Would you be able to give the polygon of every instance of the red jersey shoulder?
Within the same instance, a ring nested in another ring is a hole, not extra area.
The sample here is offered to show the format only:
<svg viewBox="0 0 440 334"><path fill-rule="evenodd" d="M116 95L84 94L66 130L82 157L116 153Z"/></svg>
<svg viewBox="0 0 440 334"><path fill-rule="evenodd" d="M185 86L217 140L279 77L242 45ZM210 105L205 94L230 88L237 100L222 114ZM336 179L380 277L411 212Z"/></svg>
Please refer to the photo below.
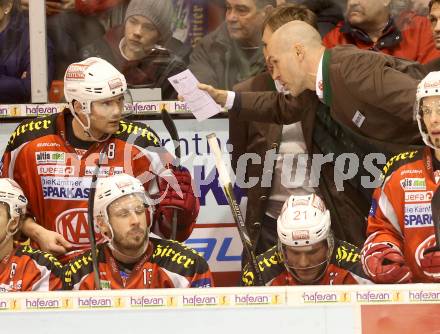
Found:
<svg viewBox="0 0 440 334"><path fill-rule="evenodd" d="M336 239L335 241L334 250L331 258L330 263L338 267L364 279L368 279L367 275L364 272L360 260L360 250L358 247L347 242Z"/></svg>
<svg viewBox="0 0 440 334"><path fill-rule="evenodd" d="M56 133L56 122L57 114L53 114L45 117L28 119L20 123L11 135L6 148L6 152L10 152L21 146L23 144L44 136L54 134Z"/></svg>
<svg viewBox="0 0 440 334"><path fill-rule="evenodd" d="M140 122L133 122L129 121L121 120L119 125L119 129L114 136L114 138L143 148L152 147L161 147L161 142L159 137L155 131L150 128L147 124Z"/></svg>
<svg viewBox="0 0 440 334"><path fill-rule="evenodd" d="M51 254L38 249L35 249L28 245L24 245L17 248L15 255L17 257L27 257L33 260L37 265L45 267L57 276L59 276L62 274L63 266L59 260L55 256Z"/></svg>
<svg viewBox="0 0 440 334"><path fill-rule="evenodd" d="M197 251L178 242L173 240L150 238L151 241L154 247L153 252L150 258L150 262L156 264L165 269L183 276L191 277L197 274L203 274L210 270L206 261Z"/></svg>
<svg viewBox="0 0 440 334"><path fill-rule="evenodd" d="M413 163L423 158L423 149L419 150L413 150L402 152L390 158L385 165L382 170L381 178L384 180L394 172L405 166L405 169L409 163Z"/></svg>
<svg viewBox="0 0 440 334"><path fill-rule="evenodd" d="M273 247L261 254L257 256L257 263L261 272L263 279L264 283L266 284L272 280L277 277L286 270L282 259L277 246L273 246ZM251 286L255 285L254 278L255 280L255 274L250 271L249 265L247 265L244 270L242 274L242 280L243 284L247 286Z"/></svg>

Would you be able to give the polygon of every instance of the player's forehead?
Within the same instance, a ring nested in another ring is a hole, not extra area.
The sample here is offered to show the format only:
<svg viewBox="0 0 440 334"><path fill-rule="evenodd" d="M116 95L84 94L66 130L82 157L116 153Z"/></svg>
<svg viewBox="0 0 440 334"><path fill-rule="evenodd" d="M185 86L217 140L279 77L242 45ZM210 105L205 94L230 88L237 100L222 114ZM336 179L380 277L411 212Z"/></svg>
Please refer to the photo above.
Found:
<svg viewBox="0 0 440 334"><path fill-rule="evenodd" d="M422 107L425 108L438 108L440 105L440 96L426 96L428 97L424 97L421 102L422 102Z"/></svg>
<svg viewBox="0 0 440 334"><path fill-rule="evenodd" d="M109 210L114 210L126 207L131 207L140 205L144 205L144 201L143 200L139 194L129 194L124 196L123 196L113 201L109 206Z"/></svg>

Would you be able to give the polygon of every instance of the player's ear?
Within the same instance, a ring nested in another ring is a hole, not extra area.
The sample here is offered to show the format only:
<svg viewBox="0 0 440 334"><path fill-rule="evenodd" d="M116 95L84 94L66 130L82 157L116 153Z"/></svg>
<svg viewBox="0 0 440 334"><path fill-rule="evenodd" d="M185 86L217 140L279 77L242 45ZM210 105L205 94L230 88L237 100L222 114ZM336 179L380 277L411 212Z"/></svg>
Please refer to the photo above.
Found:
<svg viewBox="0 0 440 334"><path fill-rule="evenodd" d="M14 235L19 230L20 224L20 219L21 218L17 217L12 220L11 221L8 226L8 232L9 234Z"/></svg>
<svg viewBox="0 0 440 334"><path fill-rule="evenodd" d="M97 226L99 227L101 234L105 235L106 237L111 238L111 232L109 228L108 224L106 224L104 218L102 217L97 217L96 220Z"/></svg>

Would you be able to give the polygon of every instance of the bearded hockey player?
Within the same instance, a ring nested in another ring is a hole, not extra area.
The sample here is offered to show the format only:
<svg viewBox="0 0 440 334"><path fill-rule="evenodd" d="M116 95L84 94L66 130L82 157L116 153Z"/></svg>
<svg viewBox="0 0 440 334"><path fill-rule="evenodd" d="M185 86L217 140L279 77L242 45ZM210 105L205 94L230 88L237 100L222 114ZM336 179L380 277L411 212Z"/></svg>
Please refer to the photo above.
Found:
<svg viewBox="0 0 440 334"><path fill-rule="evenodd" d="M150 235L150 229L154 213L154 206L150 205L151 199L147 197L141 182L135 178L126 174L121 174L98 179L95 200L94 218L107 242L98 245L98 261L100 284L103 289L134 289L208 287L213 286L213 279L207 263L197 252L175 241L159 239ZM95 289L91 252L87 251L65 265L64 282L64 289L85 290Z"/></svg>

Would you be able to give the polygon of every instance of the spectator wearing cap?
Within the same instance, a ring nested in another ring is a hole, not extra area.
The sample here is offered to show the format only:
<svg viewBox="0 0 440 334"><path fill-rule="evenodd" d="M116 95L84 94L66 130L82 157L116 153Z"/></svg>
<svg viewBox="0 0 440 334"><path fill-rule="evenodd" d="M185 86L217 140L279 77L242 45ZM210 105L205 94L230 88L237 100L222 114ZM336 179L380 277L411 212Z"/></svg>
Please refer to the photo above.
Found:
<svg viewBox="0 0 440 334"><path fill-rule="evenodd" d="M324 37L323 41L324 45L328 48L343 44L353 44L362 49L366 49L385 53L397 57L417 61L424 64L436 58L440 57L440 51L436 50L431 34L430 22L426 17L417 15L414 11L404 11L394 18L391 16L391 0L382 1L380 0L348 0L345 15L345 21L341 21L338 25Z"/></svg>
<svg viewBox="0 0 440 334"><path fill-rule="evenodd" d="M172 0L131 0L127 8L124 24L111 29L101 38L81 49L80 54L82 59L95 56L105 59L111 63L125 75L128 84L132 86L140 86L150 88L161 88L163 100L175 98L177 94L169 83L167 78L184 70L186 67L183 61L163 46L172 38L171 28L173 15Z"/></svg>

